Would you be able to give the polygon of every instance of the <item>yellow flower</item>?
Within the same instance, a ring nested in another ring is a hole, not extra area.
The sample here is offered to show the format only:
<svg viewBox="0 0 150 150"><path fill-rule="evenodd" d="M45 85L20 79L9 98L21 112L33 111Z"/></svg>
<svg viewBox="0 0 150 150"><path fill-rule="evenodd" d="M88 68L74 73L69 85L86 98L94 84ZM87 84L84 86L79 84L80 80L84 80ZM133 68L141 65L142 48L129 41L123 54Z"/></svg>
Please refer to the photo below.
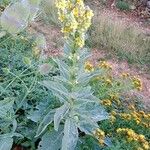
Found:
<svg viewBox="0 0 150 150"><path fill-rule="evenodd" d="M144 150L144 149L140 147L136 150Z"/></svg>
<svg viewBox="0 0 150 150"><path fill-rule="evenodd" d="M146 140L143 144L143 147L145 150L149 150L150 147L148 142Z"/></svg>
<svg viewBox="0 0 150 150"><path fill-rule="evenodd" d="M104 138L105 136L105 132L98 128L97 130L96 128L96 132L95 130L94 135L98 137L99 138Z"/></svg>
<svg viewBox="0 0 150 150"><path fill-rule="evenodd" d="M141 119L140 118L136 118L136 120L135 120L137 124L140 124L141 123Z"/></svg>
<svg viewBox="0 0 150 150"><path fill-rule="evenodd" d="M79 11L78 7L76 7L73 9L73 13L75 17L78 17L79 15Z"/></svg>
<svg viewBox="0 0 150 150"><path fill-rule="evenodd" d="M145 140L145 136L141 134L138 136L138 140L141 142L144 142Z"/></svg>
<svg viewBox="0 0 150 150"><path fill-rule="evenodd" d="M108 63L105 61L101 61L98 66L101 68L108 69L112 69L112 66Z"/></svg>
<svg viewBox="0 0 150 150"><path fill-rule="evenodd" d="M86 62L84 67L86 72L90 72L94 71L94 68L92 64L88 61Z"/></svg>
<svg viewBox="0 0 150 150"><path fill-rule="evenodd" d="M114 116L117 115L116 111L112 111L111 114L112 115Z"/></svg>
<svg viewBox="0 0 150 150"><path fill-rule="evenodd" d="M143 116L145 115L145 112L143 111L139 111L139 114Z"/></svg>
<svg viewBox="0 0 150 150"><path fill-rule="evenodd" d="M116 131L118 133L123 132L127 129L122 128L118 128Z"/></svg>
<svg viewBox="0 0 150 150"><path fill-rule="evenodd" d="M58 19L62 22L65 20L65 16L62 14L60 14Z"/></svg>
<svg viewBox="0 0 150 150"><path fill-rule="evenodd" d="M123 73L122 72L121 77L126 78L130 76L130 74L128 73Z"/></svg>
<svg viewBox="0 0 150 150"><path fill-rule="evenodd" d="M106 79L105 81L107 85L112 85L112 81L110 79Z"/></svg>
<svg viewBox="0 0 150 150"><path fill-rule="evenodd" d="M120 115L123 119L127 120L131 120L131 115L129 114L121 113Z"/></svg>
<svg viewBox="0 0 150 150"><path fill-rule="evenodd" d="M98 130L97 128L95 132L94 130L94 135L98 140L101 145L105 144L104 143L105 136L105 132L98 128Z"/></svg>
<svg viewBox="0 0 150 150"><path fill-rule="evenodd" d="M56 0L56 6L57 8L62 10L63 11L64 11L67 5L66 0Z"/></svg>
<svg viewBox="0 0 150 150"><path fill-rule="evenodd" d="M135 106L133 105L129 105L129 109L131 109L135 111Z"/></svg>
<svg viewBox="0 0 150 150"><path fill-rule="evenodd" d="M100 139L98 140L100 144L100 145L104 145L104 139Z"/></svg>
<svg viewBox="0 0 150 150"><path fill-rule="evenodd" d="M91 20L93 16L94 15L92 10L89 7L85 6L83 0L73 0L75 1L67 0L56 0L56 6L58 10L58 17L59 19L62 23L62 28L61 30L64 34L65 39L72 38L73 41L75 41L77 47L81 48L84 46L85 42L85 33L91 24Z"/></svg>
<svg viewBox="0 0 150 150"><path fill-rule="evenodd" d="M79 46L81 48L84 46L85 42L83 38L79 37L78 36L75 40L75 41L78 47Z"/></svg>
<svg viewBox="0 0 150 150"><path fill-rule="evenodd" d="M110 119L111 123L114 123L116 121L116 117L112 115L111 114Z"/></svg>
<svg viewBox="0 0 150 150"><path fill-rule="evenodd" d="M87 19L91 19L94 15L93 11L88 7L86 9L85 15Z"/></svg>
<svg viewBox="0 0 150 150"><path fill-rule="evenodd" d="M140 91L142 90L142 83L140 79L134 76L132 80L134 88L135 88Z"/></svg>
<svg viewBox="0 0 150 150"><path fill-rule="evenodd" d="M108 99L104 99L106 100L102 100L101 104L102 102L102 105L107 106L111 106L112 102Z"/></svg>

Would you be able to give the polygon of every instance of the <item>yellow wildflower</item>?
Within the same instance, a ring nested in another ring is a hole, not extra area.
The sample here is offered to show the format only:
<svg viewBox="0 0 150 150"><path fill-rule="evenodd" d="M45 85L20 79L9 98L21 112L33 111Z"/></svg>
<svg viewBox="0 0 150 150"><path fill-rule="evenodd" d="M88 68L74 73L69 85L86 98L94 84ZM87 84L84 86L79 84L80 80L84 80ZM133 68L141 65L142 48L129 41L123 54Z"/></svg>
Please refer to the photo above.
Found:
<svg viewBox="0 0 150 150"><path fill-rule="evenodd" d="M64 11L67 5L67 4L66 0L56 0L56 7L61 10Z"/></svg>
<svg viewBox="0 0 150 150"><path fill-rule="evenodd" d="M79 11L78 7L76 7L73 9L73 13L75 17L78 17L79 15Z"/></svg>
<svg viewBox="0 0 150 150"><path fill-rule="evenodd" d="M105 136L105 132L98 128L98 130L97 128L95 132L94 130L94 135L98 140L101 145L105 144L104 143Z"/></svg>
<svg viewBox="0 0 150 150"><path fill-rule="evenodd" d="M150 148L149 144L146 140L142 145L145 150L149 150Z"/></svg>
<svg viewBox="0 0 150 150"><path fill-rule="evenodd" d="M112 66L108 63L105 61L101 61L99 64L100 69L101 68L108 69L112 69Z"/></svg>
<svg viewBox="0 0 150 150"><path fill-rule="evenodd" d="M114 123L116 121L116 117L112 115L111 114L110 119L111 123Z"/></svg>
<svg viewBox="0 0 150 150"><path fill-rule="evenodd" d="M145 140L145 136L141 134L138 136L138 140L141 142L144 142Z"/></svg>
<svg viewBox="0 0 150 150"><path fill-rule="evenodd" d="M130 74L128 73L123 73L122 72L121 77L126 78L130 76Z"/></svg>
<svg viewBox="0 0 150 150"><path fill-rule="evenodd" d="M134 88L135 88L140 91L142 90L142 83L140 79L134 76L132 80Z"/></svg>
<svg viewBox="0 0 150 150"><path fill-rule="evenodd" d="M106 79L105 81L107 85L112 85L112 81L110 79Z"/></svg>
<svg viewBox="0 0 150 150"><path fill-rule="evenodd" d="M84 67L86 72L90 72L94 71L94 68L92 64L88 61L86 62Z"/></svg>
<svg viewBox="0 0 150 150"><path fill-rule="evenodd" d="M140 147L136 150L144 150L144 149Z"/></svg>
<svg viewBox="0 0 150 150"><path fill-rule="evenodd" d="M75 39L75 41L78 47L79 46L81 48L84 46L85 42L84 43L84 38L78 37Z"/></svg>
<svg viewBox="0 0 150 150"><path fill-rule="evenodd" d="M131 120L131 115L130 114L122 113L120 115L123 119L127 120Z"/></svg>
<svg viewBox="0 0 150 150"><path fill-rule="evenodd" d="M116 115L117 115L116 111L111 111L111 115L115 116Z"/></svg>
<svg viewBox="0 0 150 150"><path fill-rule="evenodd" d="M106 99L101 102L104 106L111 106L112 103L111 102L109 99Z"/></svg>

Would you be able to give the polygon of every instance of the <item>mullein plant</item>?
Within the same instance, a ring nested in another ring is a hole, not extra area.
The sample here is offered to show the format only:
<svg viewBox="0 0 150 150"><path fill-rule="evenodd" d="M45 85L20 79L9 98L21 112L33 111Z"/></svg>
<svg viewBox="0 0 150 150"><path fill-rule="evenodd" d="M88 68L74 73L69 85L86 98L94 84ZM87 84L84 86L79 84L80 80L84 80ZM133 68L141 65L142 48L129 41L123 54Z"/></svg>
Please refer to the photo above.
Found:
<svg viewBox="0 0 150 150"><path fill-rule="evenodd" d="M43 119L40 123L36 134L36 138L41 137L41 141L39 145L39 150L60 150L68 150L79 149L76 147L79 142L79 138L85 135L90 135L96 138L99 143L105 143L105 137L101 135L101 131L99 128L98 122L104 120L108 118L108 114L100 104L100 100L94 96L89 83L91 79L102 74L103 71L99 70L95 70L88 62L87 60L91 55L87 48L84 48L85 43L86 33L91 24L91 21L93 16L93 12L89 7L84 4L83 0L56 0L56 5L58 12L59 19L62 25L61 31L63 32L65 41L64 48L64 54L58 58L53 58L59 69L59 75L52 77L52 79L47 81L42 81L40 84L44 86L51 91L59 99L60 103L60 107L49 111L47 115ZM54 124L54 130L50 127Z"/></svg>

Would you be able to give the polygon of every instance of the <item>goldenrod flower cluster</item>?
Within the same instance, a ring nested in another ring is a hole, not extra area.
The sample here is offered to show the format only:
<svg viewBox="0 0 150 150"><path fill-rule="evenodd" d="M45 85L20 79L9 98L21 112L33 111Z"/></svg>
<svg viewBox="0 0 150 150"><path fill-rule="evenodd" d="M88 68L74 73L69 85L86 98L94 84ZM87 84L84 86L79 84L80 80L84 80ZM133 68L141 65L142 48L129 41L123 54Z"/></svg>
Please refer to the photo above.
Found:
<svg viewBox="0 0 150 150"><path fill-rule="evenodd" d="M84 68L86 72L93 72L94 71L94 67L93 64L88 61L86 62L85 63Z"/></svg>
<svg viewBox="0 0 150 150"><path fill-rule="evenodd" d="M130 74L128 73L122 73L121 76L122 78L126 78L130 76Z"/></svg>
<svg viewBox="0 0 150 150"><path fill-rule="evenodd" d="M105 99L101 101L101 104L105 106L111 106L112 103L111 100L107 99Z"/></svg>
<svg viewBox="0 0 150 150"><path fill-rule="evenodd" d="M105 61L101 61L98 66L101 68L106 69L112 69L112 67L109 63Z"/></svg>
<svg viewBox="0 0 150 150"><path fill-rule="evenodd" d="M76 46L81 48L84 46L85 38L85 34L87 30L90 26L91 24L91 20L94 15L92 10L87 6L85 6L83 0L56 0L56 6L58 10L58 15L60 22L61 20L62 26L62 32L63 32L65 37L68 38L72 38L73 42L74 40L76 44Z"/></svg>
<svg viewBox="0 0 150 150"><path fill-rule="evenodd" d="M116 103L118 104L116 105L120 105L121 103L119 99L119 94L115 93L113 94L108 95L110 96L110 100Z"/></svg>
<svg viewBox="0 0 150 150"><path fill-rule="evenodd" d="M136 123L139 124L140 124L147 128L150 127L150 114L147 114L143 111L133 111L131 114L131 115L133 119L133 121L134 119Z"/></svg>
<svg viewBox="0 0 150 150"><path fill-rule="evenodd" d="M100 129L96 129L96 131L94 131L94 135L98 140L101 145L104 145L105 136L105 132Z"/></svg>
<svg viewBox="0 0 150 150"><path fill-rule="evenodd" d="M125 135L127 139L129 142L134 141L140 142L139 143L143 146L141 147L145 150L149 150L150 147L149 144L144 135L135 133L134 130L127 128L118 128L117 131L117 133Z"/></svg>
<svg viewBox="0 0 150 150"><path fill-rule="evenodd" d="M126 113L120 113L119 116L124 119L127 120L131 120L131 116L132 117L130 114Z"/></svg>
<svg viewBox="0 0 150 150"><path fill-rule="evenodd" d="M134 76L132 80L134 86L137 90L141 91L142 89L142 83L140 79Z"/></svg>

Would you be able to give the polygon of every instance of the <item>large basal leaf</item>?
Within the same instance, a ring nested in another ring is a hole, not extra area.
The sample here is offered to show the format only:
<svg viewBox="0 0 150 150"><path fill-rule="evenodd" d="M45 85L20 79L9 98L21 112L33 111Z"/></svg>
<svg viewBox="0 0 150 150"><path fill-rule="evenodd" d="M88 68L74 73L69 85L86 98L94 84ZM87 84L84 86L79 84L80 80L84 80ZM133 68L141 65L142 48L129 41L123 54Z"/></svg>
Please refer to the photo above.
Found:
<svg viewBox="0 0 150 150"><path fill-rule="evenodd" d="M40 143L39 144L38 150L60 150L62 142L63 133L63 129L61 126L58 131L52 130L54 131L48 131L44 134Z"/></svg>
<svg viewBox="0 0 150 150"><path fill-rule="evenodd" d="M7 114L7 112L10 112L12 110L14 102L14 100L7 98L1 101L0 102L0 118L4 118Z"/></svg>
<svg viewBox="0 0 150 150"><path fill-rule="evenodd" d="M0 138L0 150L11 150L13 143L13 138Z"/></svg>
<svg viewBox="0 0 150 150"><path fill-rule="evenodd" d="M78 138L78 130L76 125L74 121L75 120L70 119L72 118L67 118L65 122L64 130L64 134L62 142L62 146L61 150L74 150L77 144Z"/></svg>
<svg viewBox="0 0 150 150"><path fill-rule="evenodd" d="M57 109L56 108L56 112L54 116L54 128L57 132L58 131L59 125L64 116L68 113L69 109L70 108L68 103L65 103L65 104Z"/></svg>
<svg viewBox="0 0 150 150"><path fill-rule="evenodd" d="M23 5L23 3L19 2L17 2L7 7L4 11L1 16L1 25L3 29L12 34L16 34L22 31L28 24L28 19L30 14L30 10L28 9L27 5Z"/></svg>
<svg viewBox="0 0 150 150"><path fill-rule="evenodd" d="M54 115L55 111L50 111L43 119L39 126L37 131L36 136L37 137L43 133L48 126L49 125L51 124L54 118Z"/></svg>

